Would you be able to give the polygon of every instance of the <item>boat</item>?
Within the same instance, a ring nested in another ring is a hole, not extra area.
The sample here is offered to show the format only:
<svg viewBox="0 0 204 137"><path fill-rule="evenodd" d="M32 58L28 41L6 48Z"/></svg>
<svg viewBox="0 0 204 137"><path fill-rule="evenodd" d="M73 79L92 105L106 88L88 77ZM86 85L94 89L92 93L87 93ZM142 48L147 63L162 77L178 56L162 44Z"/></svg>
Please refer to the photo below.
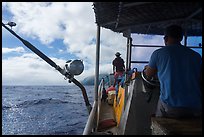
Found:
<svg viewBox="0 0 204 137"><path fill-rule="evenodd" d="M135 33L139 34L156 35L163 35L164 29L171 24L177 24L182 26L185 32L184 41L184 46L191 48L202 48L202 45L194 46L187 45L187 38L190 36L202 36L202 6L201 2L93 2L93 7L95 14L95 18L97 26L96 62L95 75L95 100L84 130L83 135L168 135L172 134L177 135L202 135L202 119L194 119L180 120L164 118L157 118L152 115L155 111L159 95L160 86L157 78L150 80L147 79L143 71L133 71L131 75L125 74L125 80L129 80L129 82L123 84L119 84L118 95L115 94L113 103L105 102L101 101L102 93L105 87L103 78L99 83L98 78L99 73L100 37L100 29L103 28L108 29L114 32L121 33L127 38L126 53L126 69L131 70L133 69L133 64L147 64L149 61L133 60L132 57L132 48L136 47L149 48L160 48L164 46L160 45L141 45L133 45L132 42L131 34ZM109 95L109 91L107 96L111 96L114 92Z"/></svg>
<svg viewBox="0 0 204 137"><path fill-rule="evenodd" d="M184 46L191 48L197 48L202 49L202 45L196 46L189 46L187 43L187 37L192 36L202 36L202 2L93 2L93 9L95 13L95 17L97 29L96 42L96 54L95 75L94 86L95 98L93 104L90 104L84 86L79 81L74 78L75 75L80 75L84 68L83 64L81 60L68 60L63 69L59 66L43 53L30 43L16 34L13 30L8 28L7 25L12 28L16 25L13 21L6 24L2 22L2 26L16 37L27 47L63 75L67 79L77 85L81 90L89 115L82 135L167 135L171 134L182 135L190 134L195 135L202 135L202 119L192 119L182 120L163 118L157 118L152 115L155 111L159 95L160 86L157 78L147 79L143 71L138 71L136 66L139 64L147 64L149 61L133 60L132 57L132 48L136 47L149 48L160 48L164 45L138 45L133 45L132 42L131 34L135 33L139 34L156 35L163 35L164 29L171 24L179 24L185 29ZM111 87L112 84L113 74L108 75L110 83L106 84L104 78L99 82L100 44L100 32L102 27L118 33L122 33L125 38L127 38L126 53L126 69L131 71L131 73L126 73L124 77L124 83L118 83L118 89ZM104 90L107 94L107 100L103 102L102 98Z"/></svg>

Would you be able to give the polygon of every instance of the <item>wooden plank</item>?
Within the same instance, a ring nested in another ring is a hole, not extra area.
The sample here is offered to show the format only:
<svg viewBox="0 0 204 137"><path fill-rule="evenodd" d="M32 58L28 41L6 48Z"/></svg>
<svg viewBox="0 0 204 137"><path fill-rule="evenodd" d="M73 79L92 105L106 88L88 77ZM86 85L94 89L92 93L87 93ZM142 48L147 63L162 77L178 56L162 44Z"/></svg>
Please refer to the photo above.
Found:
<svg viewBox="0 0 204 137"><path fill-rule="evenodd" d="M104 128L104 123L105 124L107 124L107 121L110 121L112 119L114 122L115 120L115 116L114 113L113 106L108 104L107 102L103 102L102 100L101 105L101 109L100 113L99 122L98 133L100 132L104 132L101 134L105 134L106 133L116 135L117 133L117 129L116 124L117 126L116 122L115 122L115 126L111 126L113 123L113 122L108 123L111 124L111 125L106 125L108 128ZM102 125L103 127L99 127Z"/></svg>

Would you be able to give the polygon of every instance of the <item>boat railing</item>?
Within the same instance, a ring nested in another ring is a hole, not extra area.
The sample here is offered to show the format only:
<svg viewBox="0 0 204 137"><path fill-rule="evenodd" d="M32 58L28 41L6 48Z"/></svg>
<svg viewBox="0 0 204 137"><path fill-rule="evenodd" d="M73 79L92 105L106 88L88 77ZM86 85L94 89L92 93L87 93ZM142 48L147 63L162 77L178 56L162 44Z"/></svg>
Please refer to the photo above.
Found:
<svg viewBox="0 0 204 137"><path fill-rule="evenodd" d="M90 135L91 132L97 131L97 127L99 122L100 111L101 101L102 96L102 92L104 88L105 84L104 78L103 77L98 87L98 99L94 101L94 103L92 109L92 110L87 121L87 123L84 130L83 135Z"/></svg>
<svg viewBox="0 0 204 137"><path fill-rule="evenodd" d="M98 103L97 112L97 116L96 127L98 127L100 112L100 107L101 109L100 105L101 107L101 102L102 94L105 84L104 78L102 78L100 83L98 87Z"/></svg>
<svg viewBox="0 0 204 137"><path fill-rule="evenodd" d="M131 44L131 49L130 47L131 51L130 53L132 53L132 48L139 48L137 47L142 48L161 48L166 46L158 45L135 45ZM132 60L132 58L130 58L130 64L147 64L150 62L148 61L144 60L146 61L142 60ZM191 45L190 45L185 46L191 49L202 49L202 45L200 42L198 46L194 45L195 46Z"/></svg>
<svg viewBox="0 0 204 137"><path fill-rule="evenodd" d="M83 133L83 135L88 135L94 130L96 118L97 105L97 101L94 101L92 109L90 113L85 127Z"/></svg>

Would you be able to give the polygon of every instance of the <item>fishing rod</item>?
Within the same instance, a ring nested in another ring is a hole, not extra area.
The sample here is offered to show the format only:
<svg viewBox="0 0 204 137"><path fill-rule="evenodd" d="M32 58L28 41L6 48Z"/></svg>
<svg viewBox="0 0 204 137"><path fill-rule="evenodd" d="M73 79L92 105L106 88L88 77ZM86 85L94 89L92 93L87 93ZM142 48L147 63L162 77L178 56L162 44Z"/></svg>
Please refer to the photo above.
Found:
<svg viewBox="0 0 204 137"><path fill-rule="evenodd" d="M16 37L28 48L40 57L50 65L60 72L63 76L64 75L66 79L69 79L69 83L73 82L76 85L81 89L82 93L85 103L86 106L89 114L90 114L92 108L90 103L89 102L85 87L77 80L74 77L74 75L79 75L83 72L84 68L83 62L80 60L68 60L66 63L64 68L63 69L59 66L53 61L43 53L34 46L29 42L26 40L22 38L13 31L12 28L13 26L16 26L16 23L12 22L7 22L9 23L5 24L2 21L2 26L6 29ZM6 25L9 25L11 28L10 30Z"/></svg>

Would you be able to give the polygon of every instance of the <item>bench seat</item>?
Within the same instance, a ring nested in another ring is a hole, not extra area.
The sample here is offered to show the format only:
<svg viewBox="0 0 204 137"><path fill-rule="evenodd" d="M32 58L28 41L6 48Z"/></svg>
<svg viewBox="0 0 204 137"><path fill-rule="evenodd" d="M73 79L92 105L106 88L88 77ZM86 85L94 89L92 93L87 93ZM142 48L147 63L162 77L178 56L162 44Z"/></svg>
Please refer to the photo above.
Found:
<svg viewBox="0 0 204 137"><path fill-rule="evenodd" d="M202 118L186 119L179 119L165 118L151 117L151 124L152 134L155 135L202 135Z"/></svg>

